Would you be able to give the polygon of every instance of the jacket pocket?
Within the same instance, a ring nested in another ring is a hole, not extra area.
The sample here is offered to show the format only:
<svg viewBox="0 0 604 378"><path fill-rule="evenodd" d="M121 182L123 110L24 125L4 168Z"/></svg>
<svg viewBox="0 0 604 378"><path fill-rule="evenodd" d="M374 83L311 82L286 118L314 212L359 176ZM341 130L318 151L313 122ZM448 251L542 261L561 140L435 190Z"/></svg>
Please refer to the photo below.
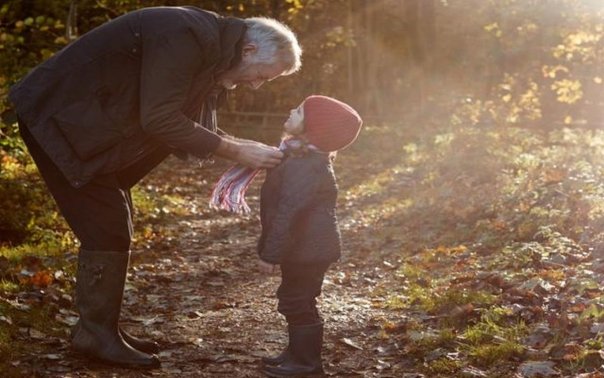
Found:
<svg viewBox="0 0 604 378"><path fill-rule="evenodd" d="M87 160L119 143L123 137L121 128L114 124L106 115L97 99L93 98L77 102L56 113L53 117L64 136L80 159Z"/></svg>

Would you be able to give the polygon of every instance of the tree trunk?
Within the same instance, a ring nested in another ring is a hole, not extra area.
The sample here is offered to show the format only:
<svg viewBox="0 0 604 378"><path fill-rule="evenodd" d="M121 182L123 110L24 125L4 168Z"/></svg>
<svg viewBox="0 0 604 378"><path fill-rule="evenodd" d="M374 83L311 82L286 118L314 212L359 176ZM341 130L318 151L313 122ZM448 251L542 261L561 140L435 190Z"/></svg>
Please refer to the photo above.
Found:
<svg viewBox="0 0 604 378"><path fill-rule="evenodd" d="M429 77L433 62L433 46L435 42L436 29L435 14L435 4L434 0L407 0L404 5L404 19L407 26L407 39L413 64L412 87L417 88L418 92L416 97L417 103L418 115L421 119L427 112L426 105L428 95L430 90L429 85Z"/></svg>

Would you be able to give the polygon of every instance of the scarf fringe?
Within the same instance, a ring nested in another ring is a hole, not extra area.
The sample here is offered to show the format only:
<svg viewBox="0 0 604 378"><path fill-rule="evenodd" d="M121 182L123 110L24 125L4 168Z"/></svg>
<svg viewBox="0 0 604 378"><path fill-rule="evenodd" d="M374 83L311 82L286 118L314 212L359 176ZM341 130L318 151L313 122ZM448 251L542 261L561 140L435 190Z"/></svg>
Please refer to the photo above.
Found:
<svg viewBox="0 0 604 378"><path fill-rule="evenodd" d="M250 168L240 165L234 165L224 173L215 186L210 201L210 207L216 209L220 209L239 214L249 213L251 211L245 199L245 193L251 182L260 170Z"/></svg>
<svg viewBox="0 0 604 378"><path fill-rule="evenodd" d="M236 164L227 170L221 177L214 187L209 204L211 208L224 210L239 214L245 214L251 211L245 199L245 194L252 180L259 173L260 169L255 169ZM320 151L317 147L302 140L295 138L286 138L281 141L279 149L283 151L287 150L304 154L309 150L316 151Z"/></svg>

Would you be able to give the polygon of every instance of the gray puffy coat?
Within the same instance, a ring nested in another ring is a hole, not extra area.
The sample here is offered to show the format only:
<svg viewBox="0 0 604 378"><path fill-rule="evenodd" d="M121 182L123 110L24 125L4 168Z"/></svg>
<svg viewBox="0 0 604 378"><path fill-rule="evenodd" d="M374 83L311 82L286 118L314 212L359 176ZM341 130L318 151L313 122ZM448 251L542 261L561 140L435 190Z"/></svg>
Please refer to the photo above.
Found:
<svg viewBox="0 0 604 378"><path fill-rule="evenodd" d="M266 178L261 190L261 216L262 232L258 245L258 252L263 261L275 264L280 264L285 262L304 263L333 262L341 256L341 239L336 214L336 202L338 190L330 158L325 154L311 151L302 156L293 156L286 152L286 157L280 165L268 171Z"/></svg>

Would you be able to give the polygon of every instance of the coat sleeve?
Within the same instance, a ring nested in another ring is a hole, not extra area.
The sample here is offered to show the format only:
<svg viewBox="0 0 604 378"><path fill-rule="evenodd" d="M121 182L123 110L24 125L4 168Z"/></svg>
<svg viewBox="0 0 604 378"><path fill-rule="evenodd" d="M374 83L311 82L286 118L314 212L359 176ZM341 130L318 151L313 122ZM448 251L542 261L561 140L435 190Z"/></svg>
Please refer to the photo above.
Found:
<svg viewBox="0 0 604 378"><path fill-rule="evenodd" d="M276 213L270 225L268 225L268 230L264 244L264 248L260 252L260 257L263 261L274 264L280 264L287 253L292 241L292 234L294 233L295 221L302 211L310 205L319 189L320 183L319 176L311 163L302 159L293 159L286 162L289 164L284 171L280 190L276 199L278 202Z"/></svg>
<svg viewBox="0 0 604 378"><path fill-rule="evenodd" d="M175 35L165 35L151 31L143 38L140 86L140 115L142 128L147 132L172 147L182 150L199 157L205 157L216 149L220 142L220 137L190 119L183 113L182 109L193 81L204 68L204 61L203 52L194 36L189 32L184 30Z"/></svg>

